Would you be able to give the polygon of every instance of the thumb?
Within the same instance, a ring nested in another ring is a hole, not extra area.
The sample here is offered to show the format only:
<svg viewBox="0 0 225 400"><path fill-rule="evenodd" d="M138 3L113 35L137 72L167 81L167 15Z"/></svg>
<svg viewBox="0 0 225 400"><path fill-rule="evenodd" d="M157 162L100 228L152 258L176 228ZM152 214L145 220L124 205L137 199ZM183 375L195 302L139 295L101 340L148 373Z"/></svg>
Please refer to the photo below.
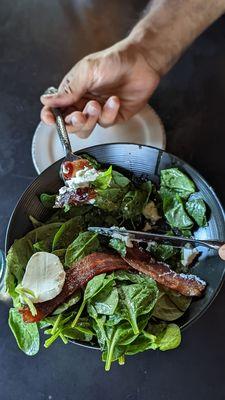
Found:
<svg viewBox="0 0 225 400"><path fill-rule="evenodd" d="M61 92L62 93L58 92L59 93L47 94L42 95L40 99L43 105L50 107L67 107L71 105L76 101L71 93Z"/></svg>
<svg viewBox="0 0 225 400"><path fill-rule="evenodd" d="M221 246L219 250L219 255L221 259L225 260L225 244Z"/></svg>

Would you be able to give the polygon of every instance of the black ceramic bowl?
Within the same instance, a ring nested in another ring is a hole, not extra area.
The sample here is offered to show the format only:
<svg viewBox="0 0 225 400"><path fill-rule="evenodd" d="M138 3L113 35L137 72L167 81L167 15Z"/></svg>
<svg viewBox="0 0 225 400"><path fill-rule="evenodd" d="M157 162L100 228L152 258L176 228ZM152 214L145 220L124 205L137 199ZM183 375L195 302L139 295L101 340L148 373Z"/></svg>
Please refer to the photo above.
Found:
<svg viewBox="0 0 225 400"><path fill-rule="evenodd" d="M133 144L123 144L108 144L100 145L85 149L82 153L87 153L93 156L101 163L113 164L137 176L146 175L154 182L158 182L161 169L172 167L178 167L189 175L195 183L203 198L208 205L210 212L210 217L208 227L199 229L196 233L196 237L200 239L214 239L225 240L224 211L214 191L198 172L183 161L172 155L158 149L152 147ZM62 159L51 166L38 176L22 195L13 212L8 227L5 245L6 253L16 238L20 238L33 228L28 217L30 214L39 220L43 220L47 215L47 211L43 207L39 200L39 195L44 192L51 193L55 193L62 186L62 182L59 177L59 167ZM202 248L202 254L197 265L193 268L193 272L203 279L208 283L204 296L193 301L189 309L178 322L182 329L186 328L204 313L214 299L222 285L225 269L225 262L221 261L216 252ZM89 345L82 343L77 343L89 347Z"/></svg>

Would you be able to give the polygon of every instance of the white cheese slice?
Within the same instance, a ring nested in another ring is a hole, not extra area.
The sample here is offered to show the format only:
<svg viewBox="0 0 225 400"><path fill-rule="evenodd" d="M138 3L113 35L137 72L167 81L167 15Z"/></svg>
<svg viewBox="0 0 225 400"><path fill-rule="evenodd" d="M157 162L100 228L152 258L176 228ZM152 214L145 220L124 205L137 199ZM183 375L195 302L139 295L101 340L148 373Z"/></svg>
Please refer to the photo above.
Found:
<svg viewBox="0 0 225 400"><path fill-rule="evenodd" d="M30 258L27 264L26 268L25 273L22 280L21 285L24 289L28 289L34 293L35 299L30 295L25 294L31 299L33 303L37 303L42 302L53 299L55 297L60 293L64 284L66 275L62 264L57 256L53 254L46 252L37 252Z"/></svg>

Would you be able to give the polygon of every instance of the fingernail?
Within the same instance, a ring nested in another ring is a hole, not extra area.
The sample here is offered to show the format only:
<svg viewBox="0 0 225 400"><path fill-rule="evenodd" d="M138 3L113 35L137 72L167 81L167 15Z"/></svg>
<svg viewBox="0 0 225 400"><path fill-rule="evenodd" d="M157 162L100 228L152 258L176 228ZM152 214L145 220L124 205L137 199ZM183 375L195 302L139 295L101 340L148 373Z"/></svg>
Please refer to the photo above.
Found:
<svg viewBox="0 0 225 400"><path fill-rule="evenodd" d="M98 114L98 110L93 106L92 105L88 105L86 110L85 113L86 114L90 115L91 116L96 116Z"/></svg>
<svg viewBox="0 0 225 400"><path fill-rule="evenodd" d="M51 94L44 94L40 97L47 98L51 98L58 95L58 93L53 93Z"/></svg>
<svg viewBox="0 0 225 400"><path fill-rule="evenodd" d="M108 108L114 109L117 105L116 101L114 99L110 98L107 100L107 104L106 104Z"/></svg>
<svg viewBox="0 0 225 400"><path fill-rule="evenodd" d="M72 116L69 123L73 125L74 126L76 126L78 122L78 120L76 116Z"/></svg>

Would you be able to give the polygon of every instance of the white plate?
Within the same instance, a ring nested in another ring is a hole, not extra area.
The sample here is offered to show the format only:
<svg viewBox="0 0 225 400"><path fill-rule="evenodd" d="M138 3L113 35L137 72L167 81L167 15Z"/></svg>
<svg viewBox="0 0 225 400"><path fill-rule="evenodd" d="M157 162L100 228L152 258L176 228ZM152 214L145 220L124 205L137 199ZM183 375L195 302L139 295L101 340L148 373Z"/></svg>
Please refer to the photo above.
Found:
<svg viewBox="0 0 225 400"><path fill-rule="evenodd" d="M73 151L77 151L81 149L99 144L120 142L135 143L149 145L162 149L165 149L166 141L164 129L163 125L159 117L156 113L150 106L146 106L141 112L137 114L124 124L120 124L107 128L103 128L97 125L91 135L86 139L80 139L75 134L71 134L70 138ZM33 163L38 174L39 174L53 163L64 156L64 152L57 134L55 126L49 126L40 121L34 134L32 144L32 157Z"/></svg>

